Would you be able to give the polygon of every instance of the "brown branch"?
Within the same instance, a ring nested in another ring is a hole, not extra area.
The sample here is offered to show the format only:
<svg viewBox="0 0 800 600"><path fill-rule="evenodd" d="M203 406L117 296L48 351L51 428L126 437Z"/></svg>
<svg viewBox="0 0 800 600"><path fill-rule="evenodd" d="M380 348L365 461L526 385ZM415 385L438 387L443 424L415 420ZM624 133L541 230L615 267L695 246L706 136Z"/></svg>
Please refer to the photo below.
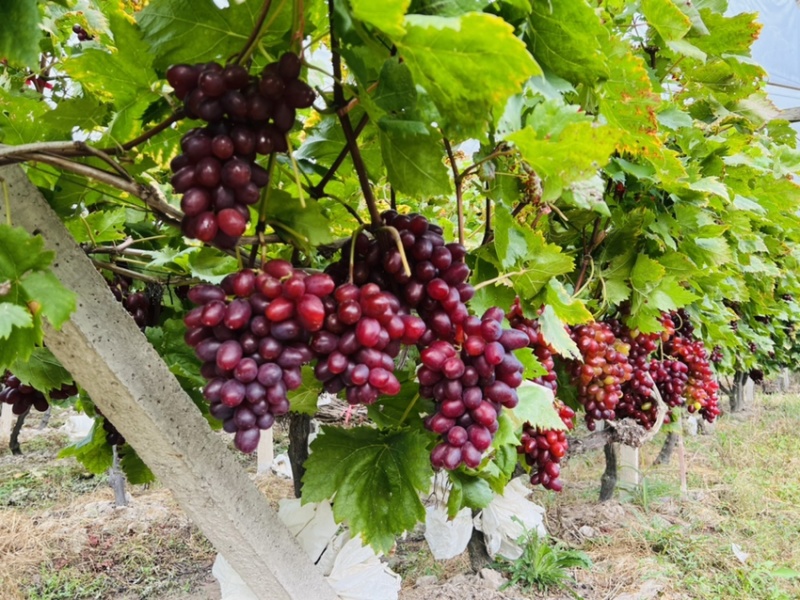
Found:
<svg viewBox="0 0 800 600"><path fill-rule="evenodd" d="M359 181L360 186L370 213L371 221L374 226L379 226L382 221L369 180L364 162L357 144L357 139L348 114L338 115ZM343 89L341 84L342 78L341 57L339 49L339 42L333 28L334 18L334 0L328 0L330 24L330 42L332 57L332 64L334 79L334 102L337 110L346 106Z"/></svg>
<svg viewBox="0 0 800 600"><path fill-rule="evenodd" d="M115 273L131 278L140 280L146 283L154 283L161 284L163 281L159 278L146 275L139 272L127 269L111 263L107 263L93 259L92 258L92 263L98 268L106 269Z"/></svg>
<svg viewBox="0 0 800 600"><path fill-rule="evenodd" d="M360 97L356 96L349 101L346 105L336 111L337 115L341 117L342 116L347 114L355 108L360 102ZM380 82L376 81L367 88L365 93L369 94L375 90L378 86Z"/></svg>
<svg viewBox="0 0 800 600"><path fill-rule="evenodd" d="M255 25L244 45L241 52L237 56L234 62L236 64L241 64L249 57L253 50L260 34L271 5L271 0L265 0L257 19Z"/></svg>
<svg viewBox="0 0 800 600"><path fill-rule="evenodd" d="M6 162L34 161L48 164L86 177L116 188L139 198L149 207L167 221L178 222L182 219L183 213L178 209L170 205L166 200L160 190L154 186L124 179L113 173L62 157L40 152L29 152L24 154L15 155L14 159Z"/></svg>
<svg viewBox="0 0 800 600"><path fill-rule="evenodd" d="M334 176L339 168L346 158L350 151L350 146L346 144L340 152L328 170L319 182L315 186L308 189L309 194L312 198L317 199L325 195L324 190L326 186ZM367 114L364 114L357 124L353 134L358 137L365 127L369 119Z"/></svg>
<svg viewBox="0 0 800 600"><path fill-rule="evenodd" d="M164 120L141 134L135 138L123 144L120 148L124 151L130 150L168 128L174 123L185 117L185 112L183 108L179 108ZM116 148L108 148L103 151L109 154L114 154L120 151Z"/></svg>
<svg viewBox="0 0 800 600"><path fill-rule="evenodd" d="M465 245L465 235L464 230L465 226L464 219L463 199L462 188L462 174L459 174L455 157L449 140L443 135L443 141L450 163L453 174L457 206L458 231L459 239L459 243Z"/></svg>
<svg viewBox="0 0 800 600"><path fill-rule="evenodd" d="M594 222L592 234L588 246L584 243L584 253L580 272L575 284L575 291L580 290L583 284L586 273L587 270L592 258L592 253L598 242L598 237L600 221L600 217L597 217Z"/></svg>

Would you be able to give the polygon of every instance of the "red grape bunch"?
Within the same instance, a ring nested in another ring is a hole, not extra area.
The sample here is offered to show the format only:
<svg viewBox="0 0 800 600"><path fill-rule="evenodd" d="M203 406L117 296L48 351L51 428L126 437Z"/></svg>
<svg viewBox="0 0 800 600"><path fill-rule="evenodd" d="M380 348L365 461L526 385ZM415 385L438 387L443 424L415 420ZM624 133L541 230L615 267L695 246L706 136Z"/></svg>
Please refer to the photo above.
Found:
<svg viewBox="0 0 800 600"><path fill-rule="evenodd" d="M517 329L503 329L504 312L498 308L491 308L479 319L473 316L466 317L463 329L465 337L460 350L449 341L437 340L421 351L421 367L418 372L421 396L435 399L436 412L425 421L428 429L441 435L444 440L432 450L431 461L435 468L455 469L462 463L471 468L478 467L498 428L497 418L503 407L512 409L520 402L516 390L522 382L523 364L513 355L513 351L528 346L528 336Z"/></svg>
<svg viewBox="0 0 800 600"><path fill-rule="evenodd" d="M247 454L257 447L261 430L271 427L276 417L287 413L289 409L287 391L298 388L302 383L301 366L310 362L315 356L308 343L309 335L322 329L326 315L326 305L332 310L333 279L323 274L307 274L294 268L287 261L273 260L265 264L263 272L257 274L248 269L227 276L219 286L205 284L196 286L189 291L189 300L198 305L183 318L187 329L185 339L203 363L201 373L209 382L204 389L204 395L210 402L210 414L223 421L224 430L235 434L234 445Z"/></svg>
<svg viewBox="0 0 800 600"><path fill-rule="evenodd" d="M657 343L661 337L661 333L650 333L646 334L638 331L632 331L617 320L608 322L617 338L629 346L628 361L632 368L631 378L622 385L622 395L615 410L616 419L631 418L647 429L651 429L657 420L658 406L653 395L653 391L656 385L651 372L651 354L657 349Z"/></svg>
<svg viewBox="0 0 800 600"><path fill-rule="evenodd" d="M259 77L252 77L244 67L232 63L224 67L216 63L191 65L179 64L169 68L166 75L178 98L183 101L187 116L207 121L208 125L191 130L181 140L182 153L172 161L172 184L176 193L183 194L181 205L185 215L182 225L184 235L223 247L232 247L244 232L250 219L250 206L258 202L261 189L269 183L268 172L255 162L257 156L287 151L286 135L294 126L297 109L308 108L314 103L315 92L299 78L302 64L300 56L285 52L278 61L267 65Z"/></svg>
<svg viewBox="0 0 800 600"><path fill-rule="evenodd" d="M529 346L540 363L546 370L547 374L532 380L533 382L544 386L556 393L558 388L557 377L553 356L556 352L553 348L544 338L540 330L539 321L525 318L523 314L520 299L516 297L508 317L511 327L525 333L529 339Z"/></svg>
<svg viewBox="0 0 800 600"><path fill-rule="evenodd" d="M571 332L584 361L571 361L572 382L577 386L578 399L585 408L585 419L589 430L594 430L596 420L611 420L615 418L615 410L622 395L621 386L631 379L633 370L627 358L630 346L617 339L612 331L610 326L600 321L576 327Z"/></svg>
<svg viewBox="0 0 800 600"><path fill-rule="evenodd" d="M530 481L532 485L540 484L546 489L558 492L562 491L564 485L559 478L561 471L559 463L566 454L569 446L566 431L550 429L546 430L534 427L527 421L523 427L523 431L520 444L517 449L518 454L525 454L525 461L531 467L532 473ZM568 430L572 430L574 426L575 411L558 400L554 400L554 406Z"/></svg>
<svg viewBox="0 0 800 600"><path fill-rule="evenodd" d="M10 405L14 415L21 415L27 412L32 407L41 412L47 411L49 404L48 396L31 386L23 383L14 375L7 370L0 380L0 401ZM79 393L75 384L66 384L49 392L50 400L64 400Z"/></svg>
<svg viewBox="0 0 800 600"><path fill-rule="evenodd" d="M702 417L709 422L713 422L720 413L718 392L719 385L714 374L705 348L701 340L681 337L677 335L665 345L665 351L673 356L686 366L686 382L685 395L687 408L690 413L699 412Z"/></svg>
<svg viewBox="0 0 800 600"><path fill-rule="evenodd" d="M394 373L394 359L400 352L401 344L410 345L416 344L427 329L421 318L400 313L401 307L399 300L391 292L383 291L374 283L367 283L360 287L354 284L343 284L334 291L335 310L326 315L323 329L313 334L309 346L319 358L315 368L315 377L324 383L325 390L334 394L345 388L347 401L351 404L373 404L380 394L395 395L400 391L400 384Z"/></svg>
<svg viewBox="0 0 800 600"><path fill-rule="evenodd" d="M143 330L149 326L156 326L158 323L163 292L161 286L157 284L149 284L144 291L131 291L132 279L115 274L108 284L117 301L121 302L126 310L131 315L138 326Z"/></svg>

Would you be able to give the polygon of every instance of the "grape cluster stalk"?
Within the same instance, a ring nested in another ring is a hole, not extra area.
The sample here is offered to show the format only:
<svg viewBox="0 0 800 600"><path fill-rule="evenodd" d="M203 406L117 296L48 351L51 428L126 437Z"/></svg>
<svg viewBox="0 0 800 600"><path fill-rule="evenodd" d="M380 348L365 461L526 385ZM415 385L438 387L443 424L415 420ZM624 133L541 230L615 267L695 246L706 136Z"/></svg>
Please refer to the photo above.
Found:
<svg viewBox="0 0 800 600"><path fill-rule="evenodd" d="M520 444L517 449L518 454L525 456L525 461L531 468L532 473L530 481L532 485L541 485L546 489L557 492L563 491L563 483L560 478L561 471L560 462L567 452L569 447L567 432L574 428L575 411L558 400L554 400L554 406L567 430L545 429L533 426L528 422L524 423Z"/></svg>
<svg viewBox="0 0 800 600"><path fill-rule="evenodd" d="M233 247L245 231L250 220L250 207L258 202L262 189L269 184L269 173L256 162L257 157L288 151L286 136L295 124L297 110L310 107L317 96L311 87L299 79L302 63L298 54L284 53L279 60L266 66L259 77L252 77L244 67L234 64L223 66L214 62L193 65L179 64L169 68L166 75L178 98L183 101L187 116L205 121L207 125L190 130L181 140L181 153L170 162L173 173L171 181L174 191L182 195L181 206L184 213L182 228L184 235L225 248Z"/></svg>

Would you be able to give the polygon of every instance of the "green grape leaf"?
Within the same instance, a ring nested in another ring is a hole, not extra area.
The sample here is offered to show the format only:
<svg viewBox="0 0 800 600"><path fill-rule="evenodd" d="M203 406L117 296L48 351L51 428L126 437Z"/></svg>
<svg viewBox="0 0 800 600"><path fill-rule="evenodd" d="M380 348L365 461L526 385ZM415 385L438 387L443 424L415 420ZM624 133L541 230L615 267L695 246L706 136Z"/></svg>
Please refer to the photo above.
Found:
<svg viewBox="0 0 800 600"><path fill-rule="evenodd" d="M566 323L572 325L586 323L593 320L592 315L581 300L573 298L567 291L563 284L554 278L548 282L545 299L546 303L552 307L558 317Z"/></svg>
<svg viewBox="0 0 800 600"><path fill-rule="evenodd" d="M318 399L323 390L321 384L314 375L314 369L310 365L302 366L302 383L300 387L294 390L288 391L287 396L289 400L292 412L309 415L312 416L316 414Z"/></svg>
<svg viewBox="0 0 800 600"><path fill-rule="evenodd" d="M72 384L73 380L70 374L47 348L35 348L30 357L23 360L18 360L9 368L23 383L27 384L44 393Z"/></svg>
<svg viewBox="0 0 800 600"><path fill-rule="evenodd" d="M7 339L15 327L28 328L32 328L34 324L31 313L25 307L8 302L0 302L0 338Z"/></svg>
<svg viewBox="0 0 800 600"><path fill-rule="evenodd" d="M186 329L182 319L166 319L162 327L148 327L145 331L146 337L173 374L182 379L182 386L187 389L183 382L187 382L190 389L196 389L205 385L206 381L200 374L201 361L197 358L192 348L186 344L183 337Z"/></svg>
<svg viewBox="0 0 800 600"><path fill-rule="evenodd" d="M29 299L38 302L41 308L41 314L58 330L69 318L76 308L77 304L77 295L63 285L53 273L49 271L36 271L26 275L20 283L20 287L24 290Z"/></svg>
<svg viewBox="0 0 800 600"><path fill-rule="evenodd" d="M532 379L546 375L548 372L538 359L531 348L527 347L514 351L514 354L518 360L522 363L524 368L523 375L524 379Z"/></svg>
<svg viewBox="0 0 800 600"><path fill-rule="evenodd" d="M516 390L519 397L519 404L514 409L507 411L512 421L519 431L526 421L533 426L544 429L563 430L567 429L553 405L554 397L552 390L541 385L526 381Z"/></svg>
<svg viewBox="0 0 800 600"><path fill-rule="evenodd" d="M553 308L549 306L545 306L539 318L541 328L541 332L546 341L555 349L558 354L569 358L580 359L581 355L575 343L564 328L564 323L557 316Z"/></svg>
<svg viewBox="0 0 800 600"><path fill-rule="evenodd" d="M184 62L189 63L204 62L216 59L224 60L240 51L253 28L263 2L259 0L246 0L242 2L231 2L227 8L220 8L211 0L164 0L153 2L140 11L137 18L144 34L145 41L149 44L149 54L155 57L154 63L157 68L164 69L172 64ZM275 36L287 32L291 22L292 3L273 3L267 20L270 24L262 30L262 35Z"/></svg>
<svg viewBox="0 0 800 600"><path fill-rule="evenodd" d="M93 212L86 216L80 215L70 220L66 224L67 228L78 243L100 243L120 240L126 237L124 227L127 216L126 209L120 208L112 210Z"/></svg>
<svg viewBox="0 0 800 600"><path fill-rule="evenodd" d="M174 257L174 262L189 269L193 276L210 283L220 283L227 274L234 272L238 269L238 263L236 259L212 248L204 247L191 252Z"/></svg>
<svg viewBox="0 0 800 600"><path fill-rule="evenodd" d="M378 124L381 149L389 180L397 191L413 196L439 195L449 193L451 189L447 168L443 161L444 148L440 139L431 133L423 123L417 122L389 120L384 118ZM417 125L413 129L409 125Z"/></svg>
<svg viewBox="0 0 800 600"><path fill-rule="evenodd" d="M412 0L383 0L379 2L372 0L350 0L350 6L354 17L379 29L391 37L401 37L405 33L404 22L404 16Z"/></svg>
<svg viewBox="0 0 800 600"><path fill-rule="evenodd" d="M675 4L672 0L642 0L641 9L649 25L653 27L661 36L665 41L669 41L679 39L685 36L690 30L692 25L690 19Z"/></svg>
<svg viewBox="0 0 800 600"><path fill-rule="evenodd" d="M494 497L492 490L488 482L479 476L469 474L462 471L450 471L448 475L451 485L447 503L448 515L452 520L462 508L467 507L478 510L487 507Z"/></svg>
<svg viewBox="0 0 800 600"><path fill-rule="evenodd" d="M106 434L102 426L102 418L96 418L90 431L84 439L66 447L59 453L59 458L75 457L89 472L96 474L102 474L113 465L113 451L106 441Z"/></svg>
<svg viewBox="0 0 800 600"><path fill-rule="evenodd" d="M22 65L35 69L39 68L39 35L34 35L34 32L40 33L39 29L41 18L37 2L29 1L10 0L2 3L2 19L0 19L0 55L14 65Z"/></svg>
<svg viewBox="0 0 800 600"><path fill-rule="evenodd" d="M146 464L142 460L136 451L128 443L117 450L121 456L119 464L129 483L135 485L141 485L151 483L155 481L155 476Z"/></svg>
<svg viewBox="0 0 800 600"><path fill-rule="evenodd" d="M352 531L359 534L377 551L388 552L394 544L395 536L414 527L426 515L419 494L429 492L432 473L425 435L414 431L383 431L370 427L344 429L337 427L323 427L321 433L311 444L311 454L305 464L306 471L303 480L303 502L321 502L333 498L333 512L337 522L347 521Z"/></svg>
<svg viewBox="0 0 800 600"><path fill-rule="evenodd" d="M537 61L547 70L569 81L591 85L609 76L608 58L602 47L610 35L594 11L586 1L568 1L554 2L550 0L531 0L532 9L528 19L530 30L532 52Z"/></svg>
<svg viewBox="0 0 800 600"><path fill-rule="evenodd" d="M459 17L446 17L407 15L405 19L406 36L395 41L399 52L410 69L416 83L423 86L438 108L443 118L442 126L449 136L479 134L487 120L496 120L501 116L506 102L510 96L521 91L522 84L531 76L541 74L541 70L521 42L514 34L513 27L498 17L484 13L469 13ZM483 77L475 78L474 73L483 73Z"/></svg>
<svg viewBox="0 0 800 600"><path fill-rule="evenodd" d="M302 247L308 250L316 246L329 243L333 241L329 220L323 214L319 204L305 197L305 208L301 204L300 199L283 190L273 189L270 193L266 211L267 221L275 230L278 234L294 241Z"/></svg>
<svg viewBox="0 0 800 600"><path fill-rule="evenodd" d="M44 250L44 240L40 235L32 236L22 228L16 228L3 224L0 228L0 280L19 281L26 271L46 269L53 260L55 256L53 252Z"/></svg>

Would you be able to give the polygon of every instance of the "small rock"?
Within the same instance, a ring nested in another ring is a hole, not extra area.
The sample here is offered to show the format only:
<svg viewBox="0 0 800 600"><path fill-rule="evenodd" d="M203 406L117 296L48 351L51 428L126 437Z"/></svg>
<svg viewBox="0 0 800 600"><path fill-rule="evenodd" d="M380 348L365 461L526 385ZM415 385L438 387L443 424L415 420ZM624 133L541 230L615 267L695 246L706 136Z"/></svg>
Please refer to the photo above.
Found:
<svg viewBox="0 0 800 600"><path fill-rule="evenodd" d="M468 577L464 574L458 574L449 580L448 583L453 585L464 584L469 582L469 581Z"/></svg>
<svg viewBox="0 0 800 600"><path fill-rule="evenodd" d="M426 575L428 576L423 576L416 579L415 586L418 587L424 587L436 584L438 580L437 576L431 575Z"/></svg>
<svg viewBox="0 0 800 600"><path fill-rule="evenodd" d="M506 581L504 576L497 571L487 568L483 568L479 573L483 586L495 590L499 589Z"/></svg>
<svg viewBox="0 0 800 600"><path fill-rule="evenodd" d="M587 525L579 527L579 533L585 538L590 539L596 537L597 533L595 529Z"/></svg>

